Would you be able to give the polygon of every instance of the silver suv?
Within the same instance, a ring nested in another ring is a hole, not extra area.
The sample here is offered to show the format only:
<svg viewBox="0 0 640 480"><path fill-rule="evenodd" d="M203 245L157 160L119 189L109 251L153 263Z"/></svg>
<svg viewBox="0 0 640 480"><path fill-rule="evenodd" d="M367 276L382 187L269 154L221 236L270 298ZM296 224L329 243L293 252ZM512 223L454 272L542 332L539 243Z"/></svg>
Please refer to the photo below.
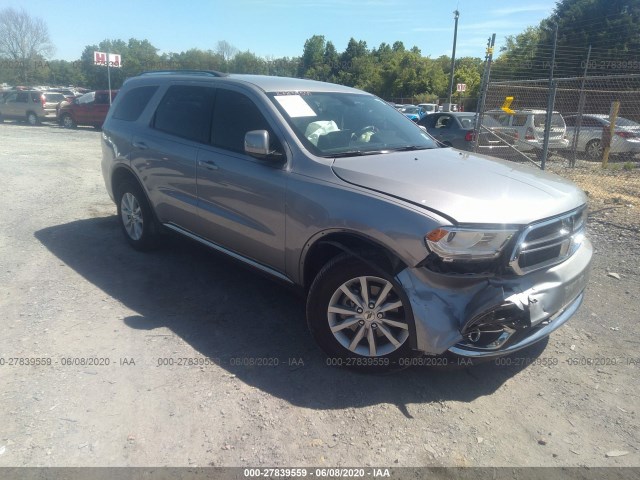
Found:
<svg viewBox="0 0 640 480"><path fill-rule="evenodd" d="M25 121L31 125L36 125L45 120L55 120L57 105L66 99L61 93L55 92L44 92L36 90L17 90L7 94L0 104L0 120L9 119Z"/></svg>
<svg viewBox="0 0 640 480"><path fill-rule="evenodd" d="M494 357L519 350L548 336L575 313L582 301L592 255L591 243L585 238L585 194L568 181L531 168L449 148L440 148L428 134L381 99L356 89L311 80L208 72L150 72L126 81L104 123L102 138L102 168L107 190L115 202L124 237L137 250L152 248L162 230L171 230L224 253L305 291L307 302L306 320L314 337L336 364L367 368L398 368L409 364L420 354L472 357Z"/></svg>

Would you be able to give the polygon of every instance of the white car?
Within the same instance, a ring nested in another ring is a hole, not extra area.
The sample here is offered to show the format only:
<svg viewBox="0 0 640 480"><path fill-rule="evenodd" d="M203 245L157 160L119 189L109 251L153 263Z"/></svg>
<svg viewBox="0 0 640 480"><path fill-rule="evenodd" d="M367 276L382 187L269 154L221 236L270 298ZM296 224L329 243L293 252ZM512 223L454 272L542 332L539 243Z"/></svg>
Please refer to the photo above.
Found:
<svg viewBox="0 0 640 480"><path fill-rule="evenodd" d="M541 158L543 148L544 132L546 117L546 110L522 109L510 114L502 110L496 110L488 111L486 114L497 120L502 126L514 128L518 133L518 140L515 145L517 149L523 152L534 152ZM566 149L570 144L567 138L566 126L565 121L561 114L553 111L551 121L551 130L549 138L549 149L553 150Z"/></svg>

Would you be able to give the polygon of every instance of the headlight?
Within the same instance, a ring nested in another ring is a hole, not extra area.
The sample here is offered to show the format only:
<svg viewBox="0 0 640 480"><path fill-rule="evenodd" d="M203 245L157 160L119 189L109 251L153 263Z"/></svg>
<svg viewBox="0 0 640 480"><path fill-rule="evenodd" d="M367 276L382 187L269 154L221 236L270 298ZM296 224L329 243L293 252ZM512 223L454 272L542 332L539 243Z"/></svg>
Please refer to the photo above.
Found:
<svg viewBox="0 0 640 480"><path fill-rule="evenodd" d="M516 232L516 230L508 230L472 229L452 227L441 227L432 231L425 236L425 241L429 249L445 261L464 260L485 260L497 257L508 242Z"/></svg>

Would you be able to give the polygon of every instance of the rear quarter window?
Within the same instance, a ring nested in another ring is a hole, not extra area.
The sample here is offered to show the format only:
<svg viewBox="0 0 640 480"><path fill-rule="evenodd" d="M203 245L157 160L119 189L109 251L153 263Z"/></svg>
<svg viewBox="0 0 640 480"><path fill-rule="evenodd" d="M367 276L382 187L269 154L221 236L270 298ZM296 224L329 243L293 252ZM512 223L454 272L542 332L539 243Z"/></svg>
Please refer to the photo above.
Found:
<svg viewBox="0 0 640 480"><path fill-rule="evenodd" d="M113 114L113 118L126 121L136 121L142 113L150 100L158 89L158 86L145 86L143 87L134 88L125 93L123 97L119 102Z"/></svg>

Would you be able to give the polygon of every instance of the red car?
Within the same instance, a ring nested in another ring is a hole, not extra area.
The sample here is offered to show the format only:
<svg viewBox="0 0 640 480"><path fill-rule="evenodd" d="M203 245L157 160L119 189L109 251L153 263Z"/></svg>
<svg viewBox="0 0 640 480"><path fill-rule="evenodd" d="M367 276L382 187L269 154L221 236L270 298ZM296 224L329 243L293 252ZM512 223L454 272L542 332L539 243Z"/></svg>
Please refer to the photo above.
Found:
<svg viewBox="0 0 640 480"><path fill-rule="evenodd" d="M61 104L57 114L58 123L65 128L74 128L79 125L89 125L100 129L106 117L110 106L109 94L109 90L99 90L87 93L74 99L70 102L64 102ZM111 90L111 100L113 100L117 94L117 90Z"/></svg>

